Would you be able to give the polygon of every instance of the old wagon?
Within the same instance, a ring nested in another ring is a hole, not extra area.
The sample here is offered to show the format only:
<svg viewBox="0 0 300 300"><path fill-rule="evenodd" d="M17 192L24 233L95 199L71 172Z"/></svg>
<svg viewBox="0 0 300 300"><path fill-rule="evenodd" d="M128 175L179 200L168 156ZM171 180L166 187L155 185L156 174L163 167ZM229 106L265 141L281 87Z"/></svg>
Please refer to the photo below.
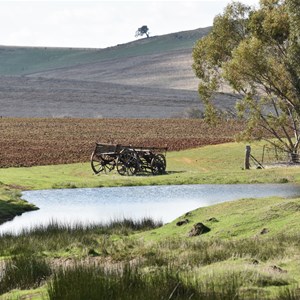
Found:
<svg viewBox="0 0 300 300"><path fill-rule="evenodd" d="M91 166L95 174L110 172L115 168L120 175L133 175L139 173L151 173L154 175L158 175L165 174L166 170L166 157L167 147L162 148L154 147L142 147L126 146L118 144L110 144L96 143L96 146L91 156Z"/></svg>

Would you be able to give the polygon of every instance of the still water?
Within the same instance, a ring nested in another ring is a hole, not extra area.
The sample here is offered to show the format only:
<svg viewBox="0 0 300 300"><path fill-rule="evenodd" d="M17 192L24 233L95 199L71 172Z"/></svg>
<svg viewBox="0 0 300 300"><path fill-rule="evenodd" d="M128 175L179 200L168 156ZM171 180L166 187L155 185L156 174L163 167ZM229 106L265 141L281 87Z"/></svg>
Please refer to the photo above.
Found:
<svg viewBox="0 0 300 300"><path fill-rule="evenodd" d="M94 188L49 190L29 191L23 192L23 198L41 208L36 211L26 213L0 226L0 234L10 232L17 233L24 229L29 229L38 225L46 225L54 221L61 223L76 224L104 223L116 219L128 218L139 219L146 217L150 217L156 220L160 220L166 223L171 221L189 211L197 208L242 198L257 198L271 196L279 196L288 197L300 195L300 186L285 184L238 184L234 185L184 185L162 186L119 187L115 188Z"/></svg>

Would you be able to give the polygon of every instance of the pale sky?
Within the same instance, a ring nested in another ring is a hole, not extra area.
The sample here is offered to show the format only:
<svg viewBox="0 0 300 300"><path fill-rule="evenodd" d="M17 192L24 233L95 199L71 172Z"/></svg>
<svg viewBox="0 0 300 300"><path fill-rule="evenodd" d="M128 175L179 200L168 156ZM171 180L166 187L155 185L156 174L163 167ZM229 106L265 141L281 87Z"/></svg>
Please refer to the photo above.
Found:
<svg viewBox="0 0 300 300"><path fill-rule="evenodd" d="M136 40L135 35L136 30L143 25L147 25L152 36L211 26L215 15L222 13L225 6L232 1L220 0L169 1L165 0L156 1L144 0L137 1L95 0L88 1L78 0L35 0L31 1L23 0L14 0L8 1L0 0L0 45L29 46L64 47L103 48ZM239 1L250 5L258 5L259 0L241 0Z"/></svg>

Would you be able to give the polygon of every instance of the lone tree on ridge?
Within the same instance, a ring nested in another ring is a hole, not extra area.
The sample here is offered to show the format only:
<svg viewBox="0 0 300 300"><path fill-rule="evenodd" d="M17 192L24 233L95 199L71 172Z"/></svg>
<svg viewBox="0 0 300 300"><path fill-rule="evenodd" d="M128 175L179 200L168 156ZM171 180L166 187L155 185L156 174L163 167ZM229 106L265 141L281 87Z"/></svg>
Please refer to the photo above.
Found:
<svg viewBox="0 0 300 300"><path fill-rule="evenodd" d="M149 34L149 27L148 29L147 25L143 25L142 27L138 28L138 29L135 34L135 37L142 36L145 34L147 37L148 39L149 37L150 32Z"/></svg>
<svg viewBox="0 0 300 300"><path fill-rule="evenodd" d="M243 133L244 138L253 137L254 130L258 131L259 137L289 153L292 158L299 152L300 134L300 11L299 0L260 0L260 7L256 9L238 2L233 2L225 8L224 13L215 17L212 30L209 35L198 41L193 50L193 69L200 80L199 93L206 108L206 115L208 119L216 118L216 109L211 100L222 84L229 84L236 94L242 95L242 99L237 102L237 113L246 120L247 128ZM273 139L267 138L265 132L274 137Z"/></svg>

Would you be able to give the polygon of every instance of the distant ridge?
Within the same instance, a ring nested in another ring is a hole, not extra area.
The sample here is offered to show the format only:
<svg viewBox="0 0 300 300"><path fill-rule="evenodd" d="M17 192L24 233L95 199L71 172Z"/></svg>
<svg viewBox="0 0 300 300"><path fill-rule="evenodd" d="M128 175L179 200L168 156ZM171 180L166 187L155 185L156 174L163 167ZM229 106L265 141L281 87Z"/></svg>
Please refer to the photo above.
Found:
<svg viewBox="0 0 300 300"><path fill-rule="evenodd" d="M209 33L211 27L198 29L139 39L131 42L103 49L27 47L0 46L0 104L2 117L22 117L37 118L44 117L117 118L176 118L185 117L204 110L203 105L199 100L198 87L199 81L192 68L192 49L197 41ZM213 99L220 109L233 109L236 100L229 91L223 90Z"/></svg>
<svg viewBox="0 0 300 300"><path fill-rule="evenodd" d="M0 46L0 75L26 75L37 72L41 72L57 68L77 66L89 63L98 62L107 60L124 58L128 57L146 55L164 53L170 51L185 49L191 49L197 40L208 34L211 27L206 27L193 30L179 32L147 38L139 39L128 43L102 49L74 48L29 47Z"/></svg>

